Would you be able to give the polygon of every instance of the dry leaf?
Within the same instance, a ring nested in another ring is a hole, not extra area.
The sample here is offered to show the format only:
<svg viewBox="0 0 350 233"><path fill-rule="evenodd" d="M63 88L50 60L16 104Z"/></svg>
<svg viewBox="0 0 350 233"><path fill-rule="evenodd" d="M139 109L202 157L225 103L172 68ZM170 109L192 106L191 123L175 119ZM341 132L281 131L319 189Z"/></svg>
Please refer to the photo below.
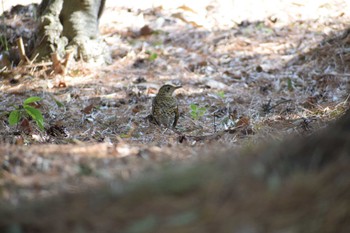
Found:
<svg viewBox="0 0 350 233"><path fill-rule="evenodd" d="M24 118L21 122L19 126L20 130L26 134L30 134L32 132L32 128L31 127L28 119L26 118Z"/></svg>
<svg viewBox="0 0 350 233"><path fill-rule="evenodd" d="M182 13L179 12L177 13L172 14L172 17L179 19L184 22L188 24L191 24L192 26L198 28L203 26L201 25L200 25L193 21L190 21L186 19L185 18Z"/></svg>
<svg viewBox="0 0 350 233"><path fill-rule="evenodd" d="M90 114L92 111L94 107L94 106L95 105L91 104L89 105L82 110L81 111L85 114Z"/></svg>
<svg viewBox="0 0 350 233"><path fill-rule="evenodd" d="M19 136L15 136L15 143L16 145L20 145L20 146L24 145L24 139L20 134Z"/></svg>
<svg viewBox="0 0 350 233"><path fill-rule="evenodd" d="M132 110L133 113L135 114L141 111L144 107L145 106L140 105L136 105Z"/></svg>
<svg viewBox="0 0 350 233"><path fill-rule="evenodd" d="M183 6L178 7L178 9L182 9L182 10L191 12L196 14L198 13L191 8L185 5L181 5Z"/></svg>
<svg viewBox="0 0 350 233"><path fill-rule="evenodd" d="M152 87L149 87L147 90L147 95L153 95L157 94L157 89Z"/></svg>
<svg viewBox="0 0 350 233"><path fill-rule="evenodd" d="M153 34L153 30L147 25L143 26L140 30L140 36L148 36Z"/></svg>
<svg viewBox="0 0 350 233"><path fill-rule="evenodd" d="M245 127L250 125L250 118L246 116L241 116L243 117L240 117L236 125L238 127Z"/></svg>

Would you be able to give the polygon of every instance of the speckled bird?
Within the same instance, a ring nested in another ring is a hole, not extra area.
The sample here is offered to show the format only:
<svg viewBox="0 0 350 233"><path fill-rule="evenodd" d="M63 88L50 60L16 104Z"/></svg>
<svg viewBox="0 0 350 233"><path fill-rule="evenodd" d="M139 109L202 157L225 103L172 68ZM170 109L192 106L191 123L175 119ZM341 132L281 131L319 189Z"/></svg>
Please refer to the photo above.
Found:
<svg viewBox="0 0 350 233"><path fill-rule="evenodd" d="M175 127L177 124L179 117L178 106L177 101L175 97L173 97L173 94L175 90L182 87L183 86L174 86L166 84L161 87L158 92L152 103L152 116L156 124L161 125L159 126L164 126L167 128Z"/></svg>

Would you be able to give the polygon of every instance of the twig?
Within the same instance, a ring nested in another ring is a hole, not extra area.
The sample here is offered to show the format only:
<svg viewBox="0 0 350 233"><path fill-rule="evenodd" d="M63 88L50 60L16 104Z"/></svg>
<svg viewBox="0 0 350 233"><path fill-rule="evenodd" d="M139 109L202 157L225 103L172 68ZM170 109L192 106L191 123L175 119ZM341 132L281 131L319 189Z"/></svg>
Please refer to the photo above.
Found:
<svg viewBox="0 0 350 233"><path fill-rule="evenodd" d="M22 67L29 68L33 68L37 67L46 66L53 65L53 63L51 62L44 62L42 63L31 64L25 65Z"/></svg>
<svg viewBox="0 0 350 233"><path fill-rule="evenodd" d="M350 74L348 73L342 73L344 74L338 73L322 73L322 74L314 72L313 74L314 74L320 77L329 76L339 76L350 77Z"/></svg>
<svg viewBox="0 0 350 233"><path fill-rule="evenodd" d="M30 64L33 64L35 60L36 60L39 55L39 54L38 52L30 62Z"/></svg>
<svg viewBox="0 0 350 233"><path fill-rule="evenodd" d="M67 50L65 55L65 59L63 63L62 63L64 67L64 74L66 74L68 66L69 66L73 56L73 50Z"/></svg>
<svg viewBox="0 0 350 233"><path fill-rule="evenodd" d="M64 75L66 74L68 69L67 69L73 56L73 51L71 50L67 50L65 56L65 58L62 62L61 60L56 52L52 53L51 54L51 58L53 66L53 69L56 74L60 74Z"/></svg>
<svg viewBox="0 0 350 233"><path fill-rule="evenodd" d="M53 66L53 69L56 74L62 74L63 72L62 65L60 61L60 59L57 53L55 52L53 53L51 53L51 58Z"/></svg>
<svg viewBox="0 0 350 233"><path fill-rule="evenodd" d="M263 111L268 113L269 112L274 108L281 104L288 102L291 102L291 100L282 100L274 105L271 106L271 98L267 104L263 104L262 109L263 107Z"/></svg>
<svg viewBox="0 0 350 233"><path fill-rule="evenodd" d="M19 37L16 41L18 48L18 52L21 59L21 62L24 63L30 63L30 61L28 57L26 55L24 46L22 37Z"/></svg>

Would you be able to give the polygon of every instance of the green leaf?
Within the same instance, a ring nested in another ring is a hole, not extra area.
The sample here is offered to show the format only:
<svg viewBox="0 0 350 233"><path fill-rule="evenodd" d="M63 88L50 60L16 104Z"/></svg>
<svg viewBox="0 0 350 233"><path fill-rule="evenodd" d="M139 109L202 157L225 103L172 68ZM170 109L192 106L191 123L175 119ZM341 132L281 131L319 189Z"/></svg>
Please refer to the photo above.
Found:
<svg viewBox="0 0 350 233"><path fill-rule="evenodd" d="M9 50L7 37L2 35L0 37L0 44L4 49L5 47L5 51L8 51Z"/></svg>
<svg viewBox="0 0 350 233"><path fill-rule="evenodd" d="M64 104L57 100L58 99L53 98L55 102L58 107L64 107Z"/></svg>
<svg viewBox="0 0 350 233"><path fill-rule="evenodd" d="M292 78L287 78L288 89L289 91L293 91L294 90L293 83L291 79Z"/></svg>
<svg viewBox="0 0 350 233"><path fill-rule="evenodd" d="M61 108L64 107L64 104L63 104L59 101L55 99L55 104L56 102L57 107Z"/></svg>
<svg viewBox="0 0 350 233"><path fill-rule="evenodd" d="M11 126L15 125L19 122L20 118L20 112L19 110L15 110L11 112L9 116L8 121L10 125Z"/></svg>
<svg viewBox="0 0 350 233"><path fill-rule="evenodd" d="M42 121L36 121L37 124L40 130L44 131L45 130L44 126L44 122Z"/></svg>
<svg viewBox="0 0 350 233"><path fill-rule="evenodd" d="M50 96L55 102L58 107L64 107L64 104L58 100L52 95L50 93Z"/></svg>
<svg viewBox="0 0 350 233"><path fill-rule="evenodd" d="M25 100L24 100L23 104L26 105L30 103L36 102L42 100L40 97L34 96L32 97L30 97Z"/></svg>
<svg viewBox="0 0 350 233"><path fill-rule="evenodd" d="M197 105L193 104L190 104L190 106L191 110L196 111L197 109Z"/></svg>
<svg viewBox="0 0 350 233"><path fill-rule="evenodd" d="M202 107L198 109L198 113L199 117L203 116L205 114L206 110L206 108L204 107Z"/></svg>
<svg viewBox="0 0 350 233"><path fill-rule="evenodd" d="M44 130L44 121L41 111L37 109L27 105L24 105L24 108L28 114L32 117L32 119L36 121L37 124L41 130Z"/></svg>
<svg viewBox="0 0 350 233"><path fill-rule="evenodd" d="M219 91L217 94L217 96L221 97L219 98L224 98L225 96L225 92L223 91Z"/></svg>
<svg viewBox="0 0 350 233"><path fill-rule="evenodd" d="M43 122L43 118L41 112L41 111L33 107L26 105L23 106L27 113L35 120L42 120Z"/></svg>
<svg viewBox="0 0 350 233"><path fill-rule="evenodd" d="M205 107L200 107L200 108L195 104L190 104L191 112L190 110L191 117L195 120L197 120L204 115L207 110Z"/></svg>
<svg viewBox="0 0 350 233"><path fill-rule="evenodd" d="M149 60L152 61L156 60L158 56L158 54L156 53L151 53L149 57Z"/></svg>
<svg viewBox="0 0 350 233"><path fill-rule="evenodd" d="M130 135L123 133L119 135L121 138L130 138Z"/></svg>

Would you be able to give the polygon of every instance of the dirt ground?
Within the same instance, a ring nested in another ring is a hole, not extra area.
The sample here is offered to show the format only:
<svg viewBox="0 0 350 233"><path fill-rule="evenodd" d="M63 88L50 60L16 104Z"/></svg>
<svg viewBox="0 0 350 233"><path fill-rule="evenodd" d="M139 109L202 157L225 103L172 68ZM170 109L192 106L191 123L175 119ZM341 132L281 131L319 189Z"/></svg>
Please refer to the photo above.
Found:
<svg viewBox="0 0 350 233"><path fill-rule="evenodd" d="M231 5L224 1L204 1L199 5L194 1L166 4L161 1L138 1L125 5L108 2L100 23L100 32L112 50L113 63L107 65L72 62L66 76L56 75L52 70L51 62L36 63L1 69L0 78L1 103L0 108L0 200L17 204L21 198L28 199L51 196L61 191L74 192L103 181L116 180L126 182L132 177L140 175L145 176L148 170L155 170L162 166L170 166L178 161L186 164L205 159L215 159L214 154L208 155L207 151L233 149L248 149L259 143L275 140L279 141L290 135L307 135L325 126L331 121L341 116L348 107L350 67L349 57L350 37L347 31L350 9L348 1L257 1L255 8L232 1ZM180 111L178 133L160 128L147 121L147 117L150 113L152 99L165 82L183 86L176 93ZM28 48L36 25L33 8L3 14L3 25L7 25L6 36L10 47L15 45L15 39L21 36ZM8 119L10 112L30 96L38 96L42 98L35 107L43 113L45 130L41 131L32 119L28 117L15 126L9 126Z"/></svg>

